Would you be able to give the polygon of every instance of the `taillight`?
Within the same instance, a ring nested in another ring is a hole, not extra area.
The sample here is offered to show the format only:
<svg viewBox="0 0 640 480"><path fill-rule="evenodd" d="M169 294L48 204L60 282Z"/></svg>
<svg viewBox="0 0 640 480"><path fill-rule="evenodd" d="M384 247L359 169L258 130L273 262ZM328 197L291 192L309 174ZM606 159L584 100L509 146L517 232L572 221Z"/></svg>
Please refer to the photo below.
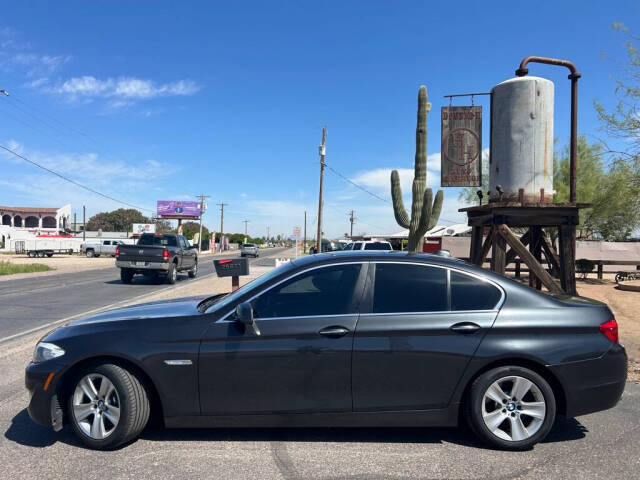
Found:
<svg viewBox="0 0 640 480"><path fill-rule="evenodd" d="M602 323L599 327L601 333L607 337L611 342L615 343L619 343L618 330L618 325L616 320L613 318L606 322Z"/></svg>
<svg viewBox="0 0 640 480"><path fill-rule="evenodd" d="M169 251L166 249L164 249L163 254L163 258L164 260L168 260L169 258Z"/></svg>
<svg viewBox="0 0 640 480"><path fill-rule="evenodd" d="M115 253L116 257L119 257L120 252L120 248L118 247L117 246Z"/></svg>

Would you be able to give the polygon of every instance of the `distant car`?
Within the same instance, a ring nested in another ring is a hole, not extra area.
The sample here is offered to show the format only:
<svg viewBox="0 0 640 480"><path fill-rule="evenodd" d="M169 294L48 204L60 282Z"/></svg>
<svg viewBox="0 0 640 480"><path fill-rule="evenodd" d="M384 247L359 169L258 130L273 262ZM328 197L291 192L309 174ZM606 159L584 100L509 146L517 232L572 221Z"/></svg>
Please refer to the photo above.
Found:
<svg viewBox="0 0 640 480"><path fill-rule="evenodd" d="M337 249L334 242L328 241L322 241L321 244L321 251L324 252L329 252L337 250ZM309 252L310 254L314 254L318 253L317 250L317 244L315 243L310 247Z"/></svg>
<svg viewBox="0 0 640 480"><path fill-rule="evenodd" d="M387 241L358 241L353 243L352 250L376 250L389 251L393 250L392 245Z"/></svg>
<svg viewBox="0 0 640 480"><path fill-rule="evenodd" d="M258 246L254 243L246 243L241 245L241 257L249 256L258 257L259 257L259 250Z"/></svg>
<svg viewBox="0 0 640 480"><path fill-rule="evenodd" d="M170 427L326 427L454 426L466 420L482 441L500 449L523 450L546 438L558 414L570 418L614 407L622 396L627 375L627 354L618 341L618 325L606 304L585 298L545 294L513 280L450 257L399 252L363 251L307 256L288 262L229 294L158 301L99 313L60 326L40 339L25 373L29 399L28 413L32 419L59 432L68 423L83 444L96 449L112 449L133 440L143 431L152 411ZM597 428L579 432L597 441Z"/></svg>
<svg viewBox="0 0 640 480"><path fill-rule="evenodd" d="M96 242L84 243L81 246L81 250L88 258L98 257L101 255L105 255L116 256L116 248L121 245L124 245L124 242L120 241L112 240L104 240L100 242Z"/></svg>

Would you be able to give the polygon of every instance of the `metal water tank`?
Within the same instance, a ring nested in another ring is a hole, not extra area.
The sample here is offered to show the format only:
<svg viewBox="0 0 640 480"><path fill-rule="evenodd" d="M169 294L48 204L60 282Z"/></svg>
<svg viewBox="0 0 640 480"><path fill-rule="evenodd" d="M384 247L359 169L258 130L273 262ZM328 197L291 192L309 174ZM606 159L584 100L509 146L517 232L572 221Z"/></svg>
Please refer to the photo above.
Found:
<svg viewBox="0 0 640 480"><path fill-rule="evenodd" d="M554 87L553 82L543 78L527 76L507 80L495 86L492 90L491 106L490 181L490 201L507 201L519 199L519 189L524 189L524 202L553 202L553 121ZM501 186L502 193L501 197L495 188Z"/></svg>

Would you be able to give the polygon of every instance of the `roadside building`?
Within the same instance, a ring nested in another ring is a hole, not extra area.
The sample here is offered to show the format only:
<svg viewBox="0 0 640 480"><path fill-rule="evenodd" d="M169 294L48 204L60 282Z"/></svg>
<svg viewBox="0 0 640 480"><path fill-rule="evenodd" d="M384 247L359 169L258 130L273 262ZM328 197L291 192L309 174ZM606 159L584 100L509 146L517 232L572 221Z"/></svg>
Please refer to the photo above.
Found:
<svg viewBox="0 0 640 480"><path fill-rule="evenodd" d="M30 207L8 206L0 206L0 244L4 250L9 249L9 245L15 240L32 238L39 235L56 235L60 233L66 233L70 227L71 221L71 204L60 207Z"/></svg>

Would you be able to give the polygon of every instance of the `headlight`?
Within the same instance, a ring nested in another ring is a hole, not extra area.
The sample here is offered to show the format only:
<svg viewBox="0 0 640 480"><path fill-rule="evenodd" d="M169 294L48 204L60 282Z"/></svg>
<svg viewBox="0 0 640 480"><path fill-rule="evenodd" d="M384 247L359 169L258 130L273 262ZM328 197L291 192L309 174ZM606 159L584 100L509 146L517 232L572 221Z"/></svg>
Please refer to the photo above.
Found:
<svg viewBox="0 0 640 480"><path fill-rule="evenodd" d="M45 342L39 342L35 348L32 361L35 363L40 363L40 362L56 358L61 356L65 354L65 351L61 348L54 344Z"/></svg>

